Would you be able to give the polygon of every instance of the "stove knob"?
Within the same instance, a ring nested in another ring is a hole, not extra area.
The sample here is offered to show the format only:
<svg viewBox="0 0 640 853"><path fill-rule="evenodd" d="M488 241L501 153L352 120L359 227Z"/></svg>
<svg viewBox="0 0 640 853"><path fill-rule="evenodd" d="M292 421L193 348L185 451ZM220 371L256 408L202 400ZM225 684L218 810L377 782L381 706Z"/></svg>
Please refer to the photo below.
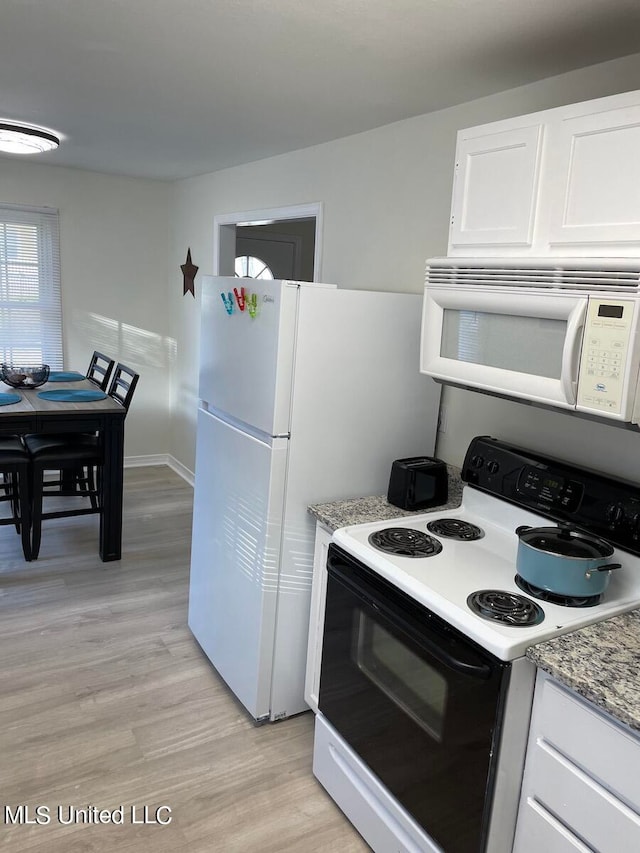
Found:
<svg viewBox="0 0 640 853"><path fill-rule="evenodd" d="M615 504L610 504L606 511L606 516L611 527L617 526L622 520L625 514L623 505L619 503Z"/></svg>
<svg viewBox="0 0 640 853"><path fill-rule="evenodd" d="M634 539L640 538L640 512L637 512L632 516L630 524L632 533Z"/></svg>
<svg viewBox="0 0 640 853"><path fill-rule="evenodd" d="M491 474L493 474L497 473L500 467L499 463L496 461L491 461L487 464L487 468Z"/></svg>
<svg viewBox="0 0 640 853"><path fill-rule="evenodd" d="M474 468L478 469L484 466L484 458L479 455L474 455L471 459L471 463Z"/></svg>

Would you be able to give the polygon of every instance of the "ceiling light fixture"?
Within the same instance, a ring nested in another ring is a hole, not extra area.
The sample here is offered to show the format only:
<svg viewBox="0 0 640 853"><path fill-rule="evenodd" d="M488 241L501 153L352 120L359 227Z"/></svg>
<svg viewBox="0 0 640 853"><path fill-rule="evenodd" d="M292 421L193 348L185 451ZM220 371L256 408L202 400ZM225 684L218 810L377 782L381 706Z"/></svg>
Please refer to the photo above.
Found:
<svg viewBox="0 0 640 853"><path fill-rule="evenodd" d="M15 154L32 154L45 152L57 148L60 140L51 132L37 127L12 123L0 122L0 152Z"/></svg>

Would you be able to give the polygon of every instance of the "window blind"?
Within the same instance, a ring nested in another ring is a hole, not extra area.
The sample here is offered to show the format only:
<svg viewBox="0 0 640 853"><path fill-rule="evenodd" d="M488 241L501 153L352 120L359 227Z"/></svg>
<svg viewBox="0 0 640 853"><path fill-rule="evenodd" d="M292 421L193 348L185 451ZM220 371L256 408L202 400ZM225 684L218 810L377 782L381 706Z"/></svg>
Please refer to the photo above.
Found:
<svg viewBox="0 0 640 853"><path fill-rule="evenodd" d="M63 365L58 212L52 209L32 208L0 204L0 357L3 362L21 365L46 363L53 369L61 369Z"/></svg>

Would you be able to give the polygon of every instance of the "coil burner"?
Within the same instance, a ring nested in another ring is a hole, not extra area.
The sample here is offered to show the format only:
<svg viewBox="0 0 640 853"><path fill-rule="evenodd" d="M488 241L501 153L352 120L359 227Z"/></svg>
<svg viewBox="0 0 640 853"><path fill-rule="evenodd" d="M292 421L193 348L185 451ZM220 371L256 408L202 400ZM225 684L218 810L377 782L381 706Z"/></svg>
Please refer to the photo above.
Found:
<svg viewBox="0 0 640 853"><path fill-rule="evenodd" d="M473 541L484 537L484 531L476 525L463 520L452 518L443 518L432 521L427 524L427 529L432 533L442 537L464 541Z"/></svg>
<svg viewBox="0 0 640 853"><path fill-rule="evenodd" d="M500 590L479 590L468 596L467 603L471 610L482 618L491 621L497 621L515 627L525 627L540 624L544 619L544 612L535 602L524 596Z"/></svg>
<svg viewBox="0 0 640 853"><path fill-rule="evenodd" d="M556 593L535 586L527 581L518 574L516 574L514 579L517 586L529 595L535 598L562 606L573 607L589 607L597 605L602 599L602 595L598 594L590 596L573 596Z"/></svg>
<svg viewBox="0 0 640 853"><path fill-rule="evenodd" d="M439 553L442 549L441 543L425 533L411 528L384 528L369 535L368 542L375 548L381 551L398 556L417 558L429 557Z"/></svg>

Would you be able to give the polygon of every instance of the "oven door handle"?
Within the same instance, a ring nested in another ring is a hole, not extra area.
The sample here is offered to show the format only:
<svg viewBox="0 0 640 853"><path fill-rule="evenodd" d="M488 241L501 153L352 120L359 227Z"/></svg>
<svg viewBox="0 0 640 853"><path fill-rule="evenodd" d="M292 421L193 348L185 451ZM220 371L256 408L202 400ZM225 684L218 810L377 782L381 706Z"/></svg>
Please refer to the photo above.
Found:
<svg viewBox="0 0 640 853"><path fill-rule="evenodd" d="M475 664L461 660L450 653L445 649L440 647L423 637L422 643L429 651L432 655L452 670L456 671L466 676L487 680L491 677L492 671L491 667L486 664Z"/></svg>
<svg viewBox="0 0 640 853"><path fill-rule="evenodd" d="M343 574L333 562L330 557L328 561L328 571L337 581L348 588L350 592L365 604L381 614L392 624L406 634L410 636L412 640L422 647L438 661L450 669L466 676L486 680L491 677L493 670L489 664L466 661L450 653L447 649L428 637L424 631L418 631L396 611L389 607L378 598L366 593L348 577ZM446 638L442 637L443 642L447 642Z"/></svg>

